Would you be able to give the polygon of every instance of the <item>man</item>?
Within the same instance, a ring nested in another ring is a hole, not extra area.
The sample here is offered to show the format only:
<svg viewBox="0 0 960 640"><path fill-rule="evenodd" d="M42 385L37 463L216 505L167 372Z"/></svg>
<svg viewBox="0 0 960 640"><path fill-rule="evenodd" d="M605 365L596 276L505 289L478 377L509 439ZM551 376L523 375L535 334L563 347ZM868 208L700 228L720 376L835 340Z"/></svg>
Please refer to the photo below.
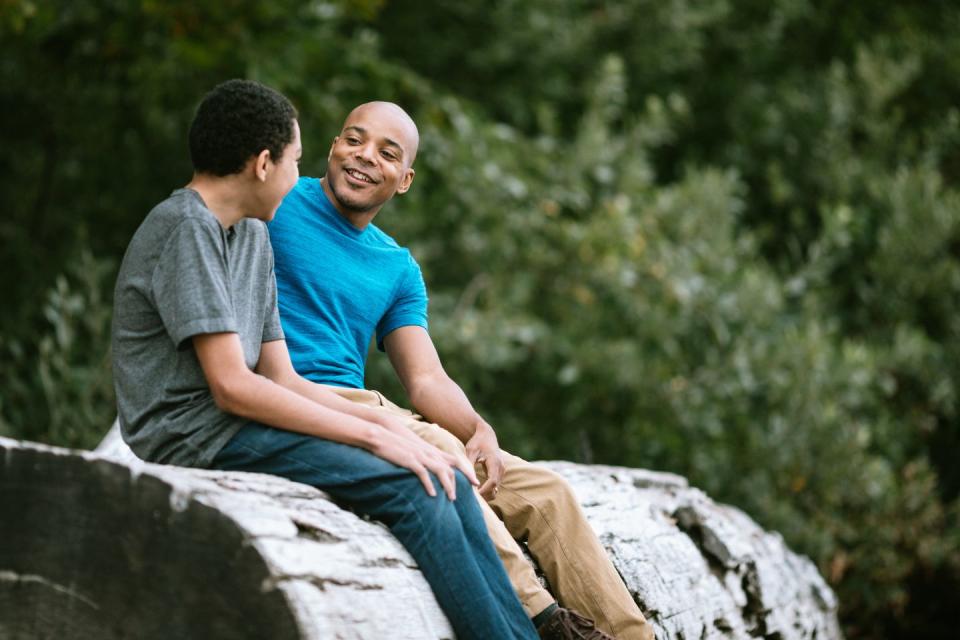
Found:
<svg viewBox="0 0 960 640"><path fill-rule="evenodd" d="M560 638L652 638L653 633L585 519L570 488L559 476L500 450L493 428L478 415L459 386L446 375L427 330L427 295L419 267L409 253L371 223L392 196L409 191L419 139L416 125L398 105L376 101L353 109L330 148L326 175L323 179L302 178L287 197L276 220L268 226L275 255L281 318L296 370L310 380L327 385L342 397L405 419L410 428L427 441L478 466L485 480L479 491L490 503L481 503L490 534L526 609L543 637ZM417 412L430 421L394 405L377 392L363 389L367 348L374 333L379 348L386 351ZM592 621L558 606L526 561L514 539L524 539L564 606L587 614Z"/></svg>
<svg viewBox="0 0 960 640"><path fill-rule="evenodd" d="M477 482L471 468L413 436L398 418L349 402L298 376L293 370L278 317L272 255L265 225L299 176L300 136L295 110L283 96L257 83L237 80L218 85L201 103L189 132L190 150L195 172L190 182L152 210L131 240L117 279L112 335L113 364L123 438L140 457L155 462L272 473L321 488L356 511L384 521L415 558L459 638L536 638L489 538L470 485Z"/></svg>

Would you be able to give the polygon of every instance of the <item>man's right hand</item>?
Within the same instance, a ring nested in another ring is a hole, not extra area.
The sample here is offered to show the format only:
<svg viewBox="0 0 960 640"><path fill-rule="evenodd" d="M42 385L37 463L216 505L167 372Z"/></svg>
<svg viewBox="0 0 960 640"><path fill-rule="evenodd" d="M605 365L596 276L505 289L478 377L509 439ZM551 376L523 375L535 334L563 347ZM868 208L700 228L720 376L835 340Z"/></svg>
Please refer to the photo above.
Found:
<svg viewBox="0 0 960 640"><path fill-rule="evenodd" d="M382 428L376 433L373 444L369 450L375 455L413 472L420 480L430 497L436 497L436 490L430 478L431 472L437 477L450 500L456 500L455 476L454 469L459 469L476 484L475 472L454 456L444 452L418 438L410 439L387 428Z"/></svg>

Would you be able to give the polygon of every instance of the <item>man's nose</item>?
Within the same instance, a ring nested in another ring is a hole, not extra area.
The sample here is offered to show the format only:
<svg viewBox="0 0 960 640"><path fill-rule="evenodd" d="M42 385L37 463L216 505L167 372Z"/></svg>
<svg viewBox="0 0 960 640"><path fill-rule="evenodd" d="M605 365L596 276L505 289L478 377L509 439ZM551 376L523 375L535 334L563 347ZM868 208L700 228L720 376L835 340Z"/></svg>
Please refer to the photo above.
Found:
<svg viewBox="0 0 960 640"><path fill-rule="evenodd" d="M372 144L363 144L356 148L356 157L361 160L368 163L372 163L375 156L375 151Z"/></svg>

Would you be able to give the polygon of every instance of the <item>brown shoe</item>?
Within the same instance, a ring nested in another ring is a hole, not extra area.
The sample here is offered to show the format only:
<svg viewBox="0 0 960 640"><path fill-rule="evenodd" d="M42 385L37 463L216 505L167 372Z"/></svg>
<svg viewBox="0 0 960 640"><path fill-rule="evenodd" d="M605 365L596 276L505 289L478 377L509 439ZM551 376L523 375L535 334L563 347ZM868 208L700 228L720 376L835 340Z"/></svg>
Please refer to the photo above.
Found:
<svg viewBox="0 0 960 640"><path fill-rule="evenodd" d="M537 630L541 640L615 640L613 637L597 629L592 621L575 612L574 610L558 607L550 618L542 624Z"/></svg>

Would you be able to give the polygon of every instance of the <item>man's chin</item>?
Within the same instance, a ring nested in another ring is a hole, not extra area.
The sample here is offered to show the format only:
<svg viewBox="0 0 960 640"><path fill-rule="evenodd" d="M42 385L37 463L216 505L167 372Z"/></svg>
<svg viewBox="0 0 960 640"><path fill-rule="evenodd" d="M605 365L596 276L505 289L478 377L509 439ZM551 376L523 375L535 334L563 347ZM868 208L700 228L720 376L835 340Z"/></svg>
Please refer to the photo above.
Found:
<svg viewBox="0 0 960 640"><path fill-rule="evenodd" d="M375 208L376 205L367 199L356 198L352 197L347 193L340 189L334 189L333 194L340 209L346 211L353 213L365 213Z"/></svg>

